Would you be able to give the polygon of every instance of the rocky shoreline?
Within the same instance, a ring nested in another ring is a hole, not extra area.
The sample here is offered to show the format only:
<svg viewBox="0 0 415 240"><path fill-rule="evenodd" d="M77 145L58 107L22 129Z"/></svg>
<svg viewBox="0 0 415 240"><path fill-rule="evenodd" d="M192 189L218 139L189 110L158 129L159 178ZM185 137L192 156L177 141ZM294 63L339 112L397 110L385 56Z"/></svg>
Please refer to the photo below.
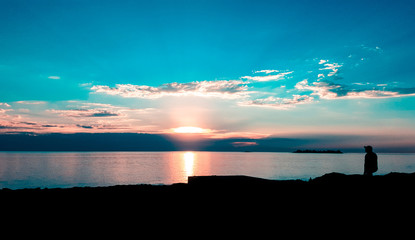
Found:
<svg viewBox="0 0 415 240"><path fill-rule="evenodd" d="M215 194L221 194L225 196L240 193L266 193L279 195L283 192L291 192L297 194L311 190L318 191L322 194L337 192L346 192L349 190L357 191L364 193L376 190L382 189L382 191L405 189L415 187L415 173L391 173L384 175L377 175L372 177L368 177L361 175L349 175L338 173L330 173L307 181L299 180L271 180L247 176L195 176L189 177L187 184L183 183L178 183L170 185L151 185L147 184L131 185L121 185L102 187L47 188L23 189L13 190L5 188L0 190L0 197L12 196L71 195L91 195L95 194L102 195L143 195L140 197L164 194L170 195L179 194L194 194L204 192L209 192Z"/></svg>
<svg viewBox="0 0 415 240"><path fill-rule="evenodd" d="M415 184L415 173L391 173L380 176L367 177L360 175L348 175L337 173L331 173L307 181L299 180L270 180L246 176L201 176L189 177L189 182L169 185L124 185L104 187L84 187L41 189L26 189L16 190L4 189L0 190L0 202L10 216L49 216L48 220L57 219L79 219L87 223L91 221L107 221L110 215L112 221L123 219L140 219L150 225L165 221L179 225L198 225L202 222L219 223L224 226L236 222L255 225L260 219L270 225L274 224L272 219L279 219L278 222L287 224L296 223L305 226L314 225L318 228L322 223L318 221L313 223L307 221L311 219L323 217L325 224L337 224L333 219L346 221L352 217L359 219L362 226L368 218L382 220L384 216L402 217L412 213L414 200L413 191Z"/></svg>

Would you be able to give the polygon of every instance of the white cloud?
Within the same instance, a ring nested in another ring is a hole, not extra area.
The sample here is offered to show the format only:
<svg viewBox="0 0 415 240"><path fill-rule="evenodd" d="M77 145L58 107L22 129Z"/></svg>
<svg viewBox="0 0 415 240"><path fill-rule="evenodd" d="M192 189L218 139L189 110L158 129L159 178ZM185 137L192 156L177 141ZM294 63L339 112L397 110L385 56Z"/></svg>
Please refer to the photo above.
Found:
<svg viewBox="0 0 415 240"><path fill-rule="evenodd" d="M21 104L32 105L36 105L45 104L48 102L44 101L18 101L16 103Z"/></svg>
<svg viewBox="0 0 415 240"><path fill-rule="evenodd" d="M299 104L303 104L310 103L312 102L314 98L310 96L306 95L293 95L293 98L289 98L269 97L261 99L258 99L247 101L240 103L241 106L251 106L266 107L278 109L286 109L291 108L296 105Z"/></svg>
<svg viewBox="0 0 415 240"><path fill-rule="evenodd" d="M47 78L57 80L61 79L61 77L59 76L50 76Z"/></svg>
<svg viewBox="0 0 415 240"><path fill-rule="evenodd" d="M259 70L261 71L256 71L253 73L264 73L266 74L275 73L273 72L277 73L280 71L278 70Z"/></svg>
<svg viewBox="0 0 415 240"><path fill-rule="evenodd" d="M363 91L353 91L349 92L344 96L340 98L344 98L352 99L361 98L385 98L398 97L411 96L415 96L415 93L409 94L404 94L397 92L390 91L372 90L367 90Z"/></svg>
<svg viewBox="0 0 415 240"><path fill-rule="evenodd" d="M364 83L361 83L357 82L356 83L352 83L353 85L364 86L372 84L368 82Z"/></svg>
<svg viewBox="0 0 415 240"><path fill-rule="evenodd" d="M285 76L293 73L293 71L289 71L291 72L285 72L274 75L260 76L244 76L240 78L251 80L254 81L262 82L273 81L278 81L284 79ZM262 70L265 71L271 71L269 70ZM272 70L275 71L277 70Z"/></svg>
<svg viewBox="0 0 415 240"><path fill-rule="evenodd" d="M383 49L378 46L372 47L365 46L363 43L361 46L361 48L370 52L383 53Z"/></svg>
<svg viewBox="0 0 415 240"><path fill-rule="evenodd" d="M300 82L298 82L295 86L295 88L299 90L310 90L314 92L310 95L317 95L322 99L332 99L337 97L337 94L330 91L330 90L335 89L340 87L342 86L338 85L329 84L325 82L314 82L312 86L308 84L308 80L306 79Z"/></svg>
<svg viewBox="0 0 415 240"><path fill-rule="evenodd" d="M308 84L308 80L304 80L296 84L295 88L299 90L308 90L312 91L311 95L317 95L321 99L348 99L371 98L387 98L396 97L411 96L415 96L415 89L401 89L401 92L397 91L371 90L364 89L358 90L352 90L343 85L326 82L315 82L310 85Z"/></svg>
<svg viewBox="0 0 415 240"><path fill-rule="evenodd" d="M327 76L329 77L335 75L342 66L343 65L341 65L337 63L327 63L326 64L327 60L323 60L326 62L320 63L323 61L321 60L319 64L323 64L324 63L325 68L321 68L318 70L328 70L332 71L328 73Z"/></svg>
<svg viewBox="0 0 415 240"><path fill-rule="evenodd" d="M92 86L92 83L82 83L78 85L81 87L88 87Z"/></svg>
<svg viewBox="0 0 415 240"><path fill-rule="evenodd" d="M154 87L143 85L121 84L116 84L116 86L112 88L108 86L102 86L100 85L94 86L90 89L100 93L105 93L111 95L117 95L128 98L135 98L156 99L165 96L190 96L211 97L215 97L229 99L234 99L247 97L248 91L248 87L246 86L244 81L237 80L205 81L185 83L170 83L164 84L158 87Z"/></svg>

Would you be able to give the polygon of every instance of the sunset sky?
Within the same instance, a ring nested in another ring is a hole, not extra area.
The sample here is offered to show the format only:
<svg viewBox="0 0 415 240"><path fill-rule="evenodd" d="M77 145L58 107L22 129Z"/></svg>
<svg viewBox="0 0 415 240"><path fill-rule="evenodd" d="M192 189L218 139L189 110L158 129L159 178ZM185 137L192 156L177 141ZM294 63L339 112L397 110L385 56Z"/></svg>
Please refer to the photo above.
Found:
<svg viewBox="0 0 415 240"><path fill-rule="evenodd" d="M366 136L376 144L403 145L415 142L415 1L393 0L322 1L318 0L281 1L243 0L239 1L215 0L174 1L38 0L0 0L0 133L78 133L194 133L210 138L242 138L259 139L269 137L323 136Z"/></svg>

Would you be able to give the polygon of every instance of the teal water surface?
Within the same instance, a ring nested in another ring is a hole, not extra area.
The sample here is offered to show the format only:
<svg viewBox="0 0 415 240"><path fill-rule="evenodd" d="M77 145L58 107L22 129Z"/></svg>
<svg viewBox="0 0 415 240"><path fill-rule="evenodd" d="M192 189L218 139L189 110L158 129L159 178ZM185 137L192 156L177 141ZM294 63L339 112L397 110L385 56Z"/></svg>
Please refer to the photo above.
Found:
<svg viewBox="0 0 415 240"><path fill-rule="evenodd" d="M348 174L362 174L364 153L328 154L263 153L223 152L198 152L193 152L0 152L0 188L20 189L25 188L45 188L87 186L105 186L125 184L159 184L186 183L188 176L201 175L246 175L270 179L301 179L305 180L320 176L326 173L337 172ZM379 154L379 171L375 174L386 174L390 172L415 172L415 154Z"/></svg>

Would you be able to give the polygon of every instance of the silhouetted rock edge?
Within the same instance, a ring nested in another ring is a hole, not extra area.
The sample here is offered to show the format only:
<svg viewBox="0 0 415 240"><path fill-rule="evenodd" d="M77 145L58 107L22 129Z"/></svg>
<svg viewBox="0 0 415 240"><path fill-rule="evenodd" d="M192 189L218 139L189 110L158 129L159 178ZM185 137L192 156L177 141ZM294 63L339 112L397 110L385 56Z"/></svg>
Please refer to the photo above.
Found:
<svg viewBox="0 0 415 240"><path fill-rule="evenodd" d="M168 185L152 185L148 184L126 185L120 185L101 187L83 187L61 188L45 188L21 189L13 190L6 188L0 189L0 195L15 194L36 194L43 193L47 194L62 193L72 194L105 193L124 194L129 193L150 194L165 193L190 192L210 189L230 191L242 191L246 192L253 191L268 191L289 190L294 192L297 190L306 190L310 188L329 186L335 186L334 190L343 190L344 187L360 190L380 187L385 188L389 187L394 189L415 186L415 173L398 173L394 172L384 175L378 175L371 177L360 175L349 175L333 172L307 181L301 180L272 180L241 175L225 176L190 176L188 183L179 183Z"/></svg>

